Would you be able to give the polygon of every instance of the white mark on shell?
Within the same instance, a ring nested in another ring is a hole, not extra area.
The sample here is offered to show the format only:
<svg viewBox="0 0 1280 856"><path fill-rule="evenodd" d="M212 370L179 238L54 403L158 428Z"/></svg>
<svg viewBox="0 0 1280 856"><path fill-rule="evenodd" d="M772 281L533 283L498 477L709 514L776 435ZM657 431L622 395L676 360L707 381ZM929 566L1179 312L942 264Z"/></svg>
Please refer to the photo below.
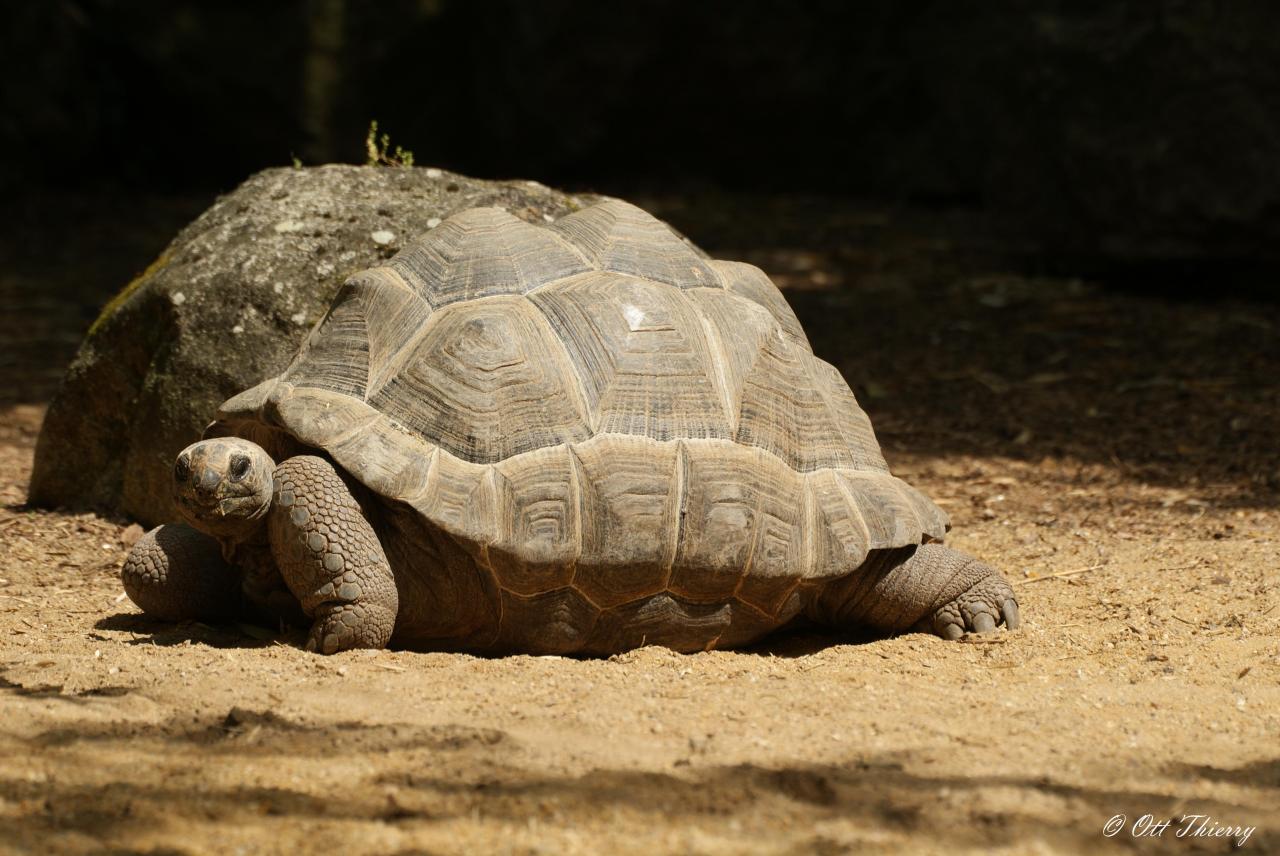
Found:
<svg viewBox="0 0 1280 856"><path fill-rule="evenodd" d="M442 177L443 173L441 169L435 168L427 168L426 171L426 175L428 178L435 179Z"/></svg>
<svg viewBox="0 0 1280 856"><path fill-rule="evenodd" d="M184 293L180 292L176 292L171 295L171 302L176 306L182 306L186 301L186 297Z"/></svg>
<svg viewBox="0 0 1280 856"><path fill-rule="evenodd" d="M378 230L371 233L371 237L375 244L382 246L386 246L392 243L395 239L395 233L388 230Z"/></svg>
<svg viewBox="0 0 1280 856"><path fill-rule="evenodd" d="M636 331L642 326L645 320L645 314L643 310L631 304L628 304L623 307L623 313L628 322L629 327L631 331Z"/></svg>

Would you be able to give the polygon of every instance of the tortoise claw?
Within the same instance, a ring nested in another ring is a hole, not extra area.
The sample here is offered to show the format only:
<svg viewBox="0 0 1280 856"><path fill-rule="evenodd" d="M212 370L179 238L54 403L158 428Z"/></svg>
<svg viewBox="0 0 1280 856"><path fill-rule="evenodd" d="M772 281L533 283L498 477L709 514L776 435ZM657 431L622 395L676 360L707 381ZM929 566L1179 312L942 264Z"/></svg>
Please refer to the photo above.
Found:
<svg viewBox="0 0 1280 856"><path fill-rule="evenodd" d="M1015 630L1021 625L1020 616L1017 603L1015 599L1009 597L1004 603L1002 610L1006 627L1010 630Z"/></svg>

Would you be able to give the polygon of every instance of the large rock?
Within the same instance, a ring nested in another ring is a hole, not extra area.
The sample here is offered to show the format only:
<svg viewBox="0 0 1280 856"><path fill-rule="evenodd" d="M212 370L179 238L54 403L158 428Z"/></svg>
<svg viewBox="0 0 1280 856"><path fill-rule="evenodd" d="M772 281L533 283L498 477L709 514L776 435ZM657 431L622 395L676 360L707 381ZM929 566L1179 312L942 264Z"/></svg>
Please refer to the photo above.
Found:
<svg viewBox="0 0 1280 856"><path fill-rule="evenodd" d="M535 182L487 182L433 169L335 166L303 169L270 169L251 178L186 227L152 265L108 304L88 333L48 411L37 447L29 500L36 505L110 508L151 524L174 519L169 490L169 469L178 450L198 438L219 404L229 396L283 370L307 332L320 319L340 285L350 275L393 255L401 246L455 212L478 205L497 205L528 221L554 219L594 200L560 193Z"/></svg>

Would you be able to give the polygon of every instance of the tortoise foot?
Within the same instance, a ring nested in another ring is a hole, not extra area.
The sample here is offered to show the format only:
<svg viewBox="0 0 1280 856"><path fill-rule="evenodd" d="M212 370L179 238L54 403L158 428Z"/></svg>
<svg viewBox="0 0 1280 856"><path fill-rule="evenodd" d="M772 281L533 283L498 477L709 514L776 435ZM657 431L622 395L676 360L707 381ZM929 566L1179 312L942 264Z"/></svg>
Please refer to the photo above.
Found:
<svg viewBox="0 0 1280 856"><path fill-rule="evenodd" d="M960 639L966 632L985 633L995 632L997 626L1003 622L1009 630L1015 630L1021 623L1016 597L1009 583L1000 575L994 574L983 578L959 596L937 609L926 623L926 628L944 638L951 640Z"/></svg>
<svg viewBox="0 0 1280 856"><path fill-rule="evenodd" d="M316 609L316 617L305 650L325 654L331 654L345 650L368 648L379 649L387 646L396 617L390 611L375 603L325 603Z"/></svg>

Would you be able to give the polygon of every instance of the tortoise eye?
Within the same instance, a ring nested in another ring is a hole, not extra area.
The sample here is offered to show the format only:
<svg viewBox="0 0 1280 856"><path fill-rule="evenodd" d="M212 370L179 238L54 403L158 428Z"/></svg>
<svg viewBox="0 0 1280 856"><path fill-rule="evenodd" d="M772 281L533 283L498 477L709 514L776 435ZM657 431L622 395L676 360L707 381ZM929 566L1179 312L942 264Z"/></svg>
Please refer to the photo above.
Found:
<svg viewBox="0 0 1280 856"><path fill-rule="evenodd" d="M186 482L190 476L190 463L189 459L185 454L177 458L174 467L174 476L176 481L181 482Z"/></svg>
<svg viewBox="0 0 1280 856"><path fill-rule="evenodd" d="M240 481L249 473L251 464L250 460L247 456L241 455L234 455L231 461L229 470L232 482L236 482Z"/></svg>

